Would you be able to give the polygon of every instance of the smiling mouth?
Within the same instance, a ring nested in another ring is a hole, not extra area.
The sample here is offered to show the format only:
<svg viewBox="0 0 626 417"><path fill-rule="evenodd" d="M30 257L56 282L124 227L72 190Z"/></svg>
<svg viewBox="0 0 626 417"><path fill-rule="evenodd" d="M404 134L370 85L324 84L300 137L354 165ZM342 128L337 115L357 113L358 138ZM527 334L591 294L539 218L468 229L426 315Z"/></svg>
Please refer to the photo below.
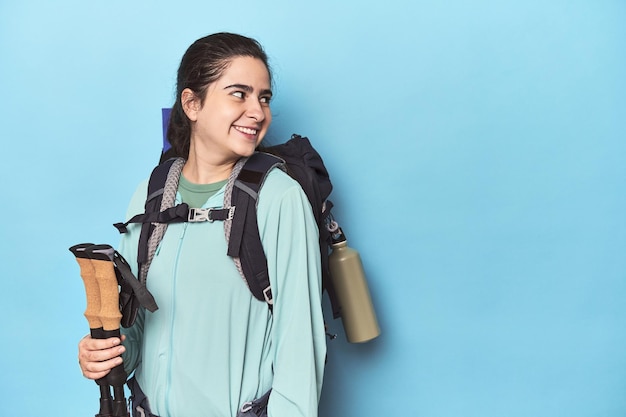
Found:
<svg viewBox="0 0 626 417"><path fill-rule="evenodd" d="M256 129L238 126L234 126L235 130L236 130L248 135L256 135L258 132L258 130Z"/></svg>

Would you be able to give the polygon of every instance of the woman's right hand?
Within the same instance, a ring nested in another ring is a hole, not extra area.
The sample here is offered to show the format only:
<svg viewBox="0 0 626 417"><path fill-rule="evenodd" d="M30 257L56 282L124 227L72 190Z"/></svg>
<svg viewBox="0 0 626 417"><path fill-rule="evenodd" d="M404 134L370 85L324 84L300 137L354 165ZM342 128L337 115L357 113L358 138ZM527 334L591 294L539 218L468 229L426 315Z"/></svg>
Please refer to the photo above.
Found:
<svg viewBox="0 0 626 417"><path fill-rule="evenodd" d="M88 334L78 343L78 355L79 365L84 376L87 378L95 380L103 377L108 374L111 369L122 363L122 359L120 355L126 350L121 344L124 339L124 335L120 338L116 337L105 339L94 339Z"/></svg>

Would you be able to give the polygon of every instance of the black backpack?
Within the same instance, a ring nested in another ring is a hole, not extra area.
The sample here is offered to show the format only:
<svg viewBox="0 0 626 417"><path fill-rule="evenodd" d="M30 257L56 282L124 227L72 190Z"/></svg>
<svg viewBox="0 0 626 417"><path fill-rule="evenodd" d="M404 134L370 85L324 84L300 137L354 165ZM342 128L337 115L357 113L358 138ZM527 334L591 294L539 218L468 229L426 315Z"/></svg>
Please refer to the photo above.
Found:
<svg viewBox="0 0 626 417"><path fill-rule="evenodd" d="M266 301L271 310L273 303L266 260L258 230L256 211L256 201L266 175L274 166L283 169L301 185L311 205L318 226L322 276L322 286L331 301L334 319L341 316L341 309L333 289L328 262L332 234L339 229L331 214L332 203L328 198L332 190L332 184L322 159L307 138L294 134L286 143L266 148L238 161L227 183L223 209L201 209L191 208L185 203L173 207L173 199L184 160L180 158L168 158L168 154L164 151L160 164L153 170L149 182L144 214L136 215L125 223L118 223L114 226L122 233L126 233L126 226L131 223L142 223L138 251L138 262L140 279L144 284L155 249L163 235L166 225L173 222L224 221L228 247L227 253L234 261L240 273L245 279L252 294L259 300Z"/></svg>

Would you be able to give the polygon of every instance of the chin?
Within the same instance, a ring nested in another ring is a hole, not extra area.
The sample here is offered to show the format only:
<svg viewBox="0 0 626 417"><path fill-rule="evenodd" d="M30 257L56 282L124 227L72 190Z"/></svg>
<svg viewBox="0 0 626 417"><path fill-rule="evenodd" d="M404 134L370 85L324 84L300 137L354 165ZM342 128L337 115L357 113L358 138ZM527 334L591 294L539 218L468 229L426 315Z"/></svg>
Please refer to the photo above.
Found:
<svg viewBox="0 0 626 417"><path fill-rule="evenodd" d="M250 157L256 151L256 147L252 148L251 147L249 148L241 149L236 152L240 157Z"/></svg>

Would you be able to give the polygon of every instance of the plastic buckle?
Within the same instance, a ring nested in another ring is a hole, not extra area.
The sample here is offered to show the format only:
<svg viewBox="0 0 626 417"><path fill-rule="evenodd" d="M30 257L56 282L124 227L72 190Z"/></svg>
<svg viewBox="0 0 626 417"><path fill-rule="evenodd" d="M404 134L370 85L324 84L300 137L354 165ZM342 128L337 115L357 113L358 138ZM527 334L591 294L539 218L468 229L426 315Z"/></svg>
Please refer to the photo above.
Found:
<svg viewBox="0 0 626 417"><path fill-rule="evenodd" d="M269 285L267 288L263 290L263 295L265 299L265 300L269 305L273 305L273 301L271 292L271 288Z"/></svg>
<svg viewBox="0 0 626 417"><path fill-rule="evenodd" d="M190 208L188 216L188 222L200 222L204 221L213 222L210 214L212 210L211 208L205 209L194 208Z"/></svg>

